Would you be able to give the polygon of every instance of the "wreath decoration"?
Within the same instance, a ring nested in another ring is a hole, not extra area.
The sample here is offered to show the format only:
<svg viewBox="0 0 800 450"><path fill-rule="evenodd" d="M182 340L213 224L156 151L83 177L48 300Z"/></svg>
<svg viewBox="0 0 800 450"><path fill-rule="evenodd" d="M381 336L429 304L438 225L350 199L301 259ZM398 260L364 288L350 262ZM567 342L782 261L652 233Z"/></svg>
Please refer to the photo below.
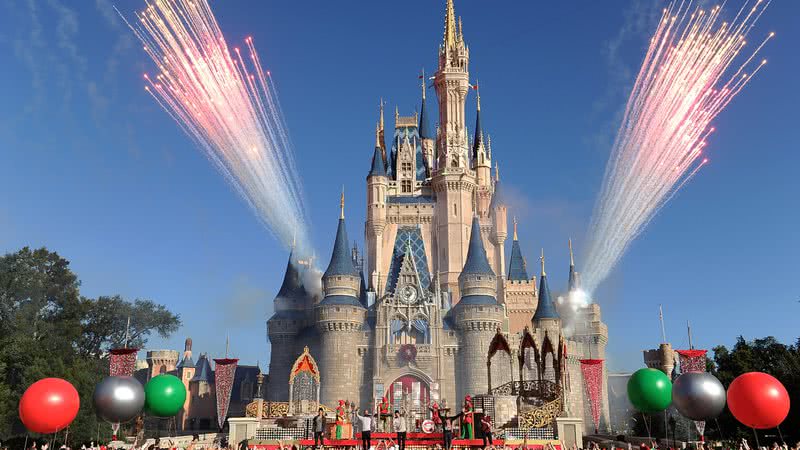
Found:
<svg viewBox="0 0 800 450"><path fill-rule="evenodd" d="M399 353L400 358L404 361L408 363L414 361L417 355L417 350L415 344L404 344L400 346Z"/></svg>

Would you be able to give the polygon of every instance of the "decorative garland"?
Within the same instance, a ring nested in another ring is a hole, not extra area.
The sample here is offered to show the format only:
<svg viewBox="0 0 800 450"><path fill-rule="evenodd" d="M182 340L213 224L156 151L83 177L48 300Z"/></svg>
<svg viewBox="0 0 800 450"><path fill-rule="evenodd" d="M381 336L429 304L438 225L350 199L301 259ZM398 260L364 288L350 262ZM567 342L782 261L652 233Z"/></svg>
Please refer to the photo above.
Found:
<svg viewBox="0 0 800 450"><path fill-rule="evenodd" d="M400 346L399 353L400 358L405 362L409 363L415 360L417 355L417 350L415 344L404 344Z"/></svg>
<svg viewBox="0 0 800 450"><path fill-rule="evenodd" d="M134 348L116 348L109 351L110 355L109 360L109 376L133 376L135 370L136 360L138 349Z"/></svg>
<svg viewBox="0 0 800 450"><path fill-rule="evenodd" d="M230 402L234 378L237 366L238 359L232 359L224 358L222 359L214 359L215 365L215 379L217 415L219 428L222 429L227 415Z"/></svg>
<svg viewBox="0 0 800 450"><path fill-rule="evenodd" d="M589 398L590 407L593 423L595 427L595 433L597 433L599 428L599 422L601 409L602 393L603 359L580 359L582 373L588 398Z"/></svg>

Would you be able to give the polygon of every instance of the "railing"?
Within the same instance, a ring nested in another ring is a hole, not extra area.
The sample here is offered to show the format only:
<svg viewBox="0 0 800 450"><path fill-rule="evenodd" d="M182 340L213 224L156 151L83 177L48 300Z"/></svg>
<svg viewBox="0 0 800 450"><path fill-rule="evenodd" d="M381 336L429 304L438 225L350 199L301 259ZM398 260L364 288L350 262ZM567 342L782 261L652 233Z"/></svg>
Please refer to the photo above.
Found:
<svg viewBox="0 0 800 450"><path fill-rule="evenodd" d="M255 440L294 440L306 438L307 428L305 427L293 427L289 428L275 427L262 427L256 429L255 436Z"/></svg>
<svg viewBox="0 0 800 450"><path fill-rule="evenodd" d="M548 426L549 427L524 429L525 428L505 428L505 440L522 440L529 439L527 440L540 439L554 439L555 437L554 432L552 427Z"/></svg>

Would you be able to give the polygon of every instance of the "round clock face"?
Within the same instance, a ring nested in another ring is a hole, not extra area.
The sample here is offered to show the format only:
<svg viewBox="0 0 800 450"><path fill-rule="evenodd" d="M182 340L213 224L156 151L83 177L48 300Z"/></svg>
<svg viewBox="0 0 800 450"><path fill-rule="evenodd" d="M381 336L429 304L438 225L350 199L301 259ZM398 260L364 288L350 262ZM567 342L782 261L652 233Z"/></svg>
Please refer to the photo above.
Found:
<svg viewBox="0 0 800 450"><path fill-rule="evenodd" d="M415 301L417 296L417 290L412 286L405 286L401 292L401 299L406 303L411 303Z"/></svg>

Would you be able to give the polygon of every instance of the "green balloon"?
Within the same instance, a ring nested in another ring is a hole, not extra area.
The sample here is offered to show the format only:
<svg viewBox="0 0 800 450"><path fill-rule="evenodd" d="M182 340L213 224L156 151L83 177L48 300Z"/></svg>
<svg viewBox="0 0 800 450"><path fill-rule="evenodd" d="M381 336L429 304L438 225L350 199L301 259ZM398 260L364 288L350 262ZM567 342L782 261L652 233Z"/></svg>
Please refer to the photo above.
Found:
<svg viewBox="0 0 800 450"><path fill-rule="evenodd" d="M651 368L644 368L635 372L630 378L627 384L627 389L628 397L632 405L639 411L645 413L651 413L665 410L671 404L672 398L672 384L668 376L659 370Z"/></svg>
<svg viewBox="0 0 800 450"><path fill-rule="evenodd" d="M151 415L159 417L171 417L177 414L183 407L187 397L186 389L181 380L175 376L167 374L161 374L148 381L144 388L145 392L145 410Z"/></svg>

